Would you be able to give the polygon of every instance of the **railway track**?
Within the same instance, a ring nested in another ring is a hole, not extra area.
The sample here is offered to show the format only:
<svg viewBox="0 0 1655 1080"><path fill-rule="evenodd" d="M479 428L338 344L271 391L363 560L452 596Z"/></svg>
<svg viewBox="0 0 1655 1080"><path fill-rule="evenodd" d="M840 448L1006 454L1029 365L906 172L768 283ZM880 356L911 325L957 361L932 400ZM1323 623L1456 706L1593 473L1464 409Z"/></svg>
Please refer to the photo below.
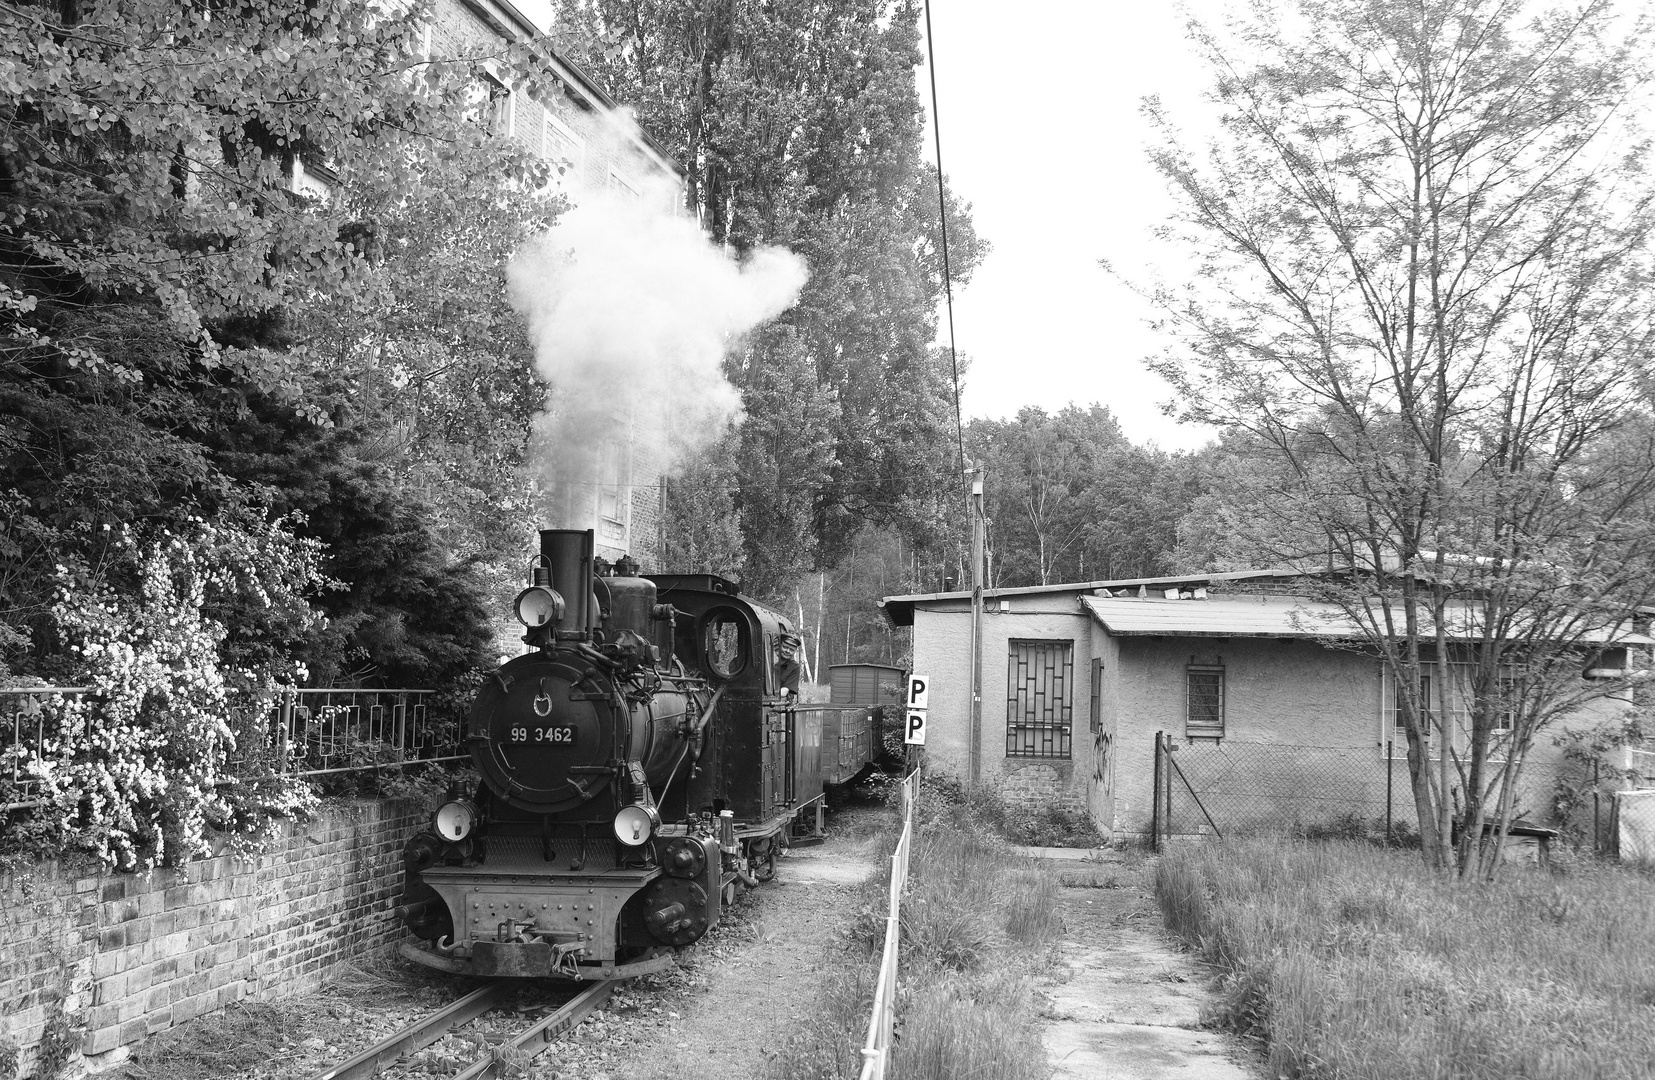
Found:
<svg viewBox="0 0 1655 1080"><path fill-rule="evenodd" d="M502 1006L514 988L508 983L498 981L473 992L420 1019L351 1058L318 1073L313 1080L363 1080L379 1075L404 1057L440 1039L444 1035ZM608 1000L614 984L606 981L586 986L550 1014L535 1021L503 1043L487 1047L468 1065L453 1074L454 1080L493 1080L503 1061L521 1062L541 1054L550 1044L565 1035Z"/></svg>

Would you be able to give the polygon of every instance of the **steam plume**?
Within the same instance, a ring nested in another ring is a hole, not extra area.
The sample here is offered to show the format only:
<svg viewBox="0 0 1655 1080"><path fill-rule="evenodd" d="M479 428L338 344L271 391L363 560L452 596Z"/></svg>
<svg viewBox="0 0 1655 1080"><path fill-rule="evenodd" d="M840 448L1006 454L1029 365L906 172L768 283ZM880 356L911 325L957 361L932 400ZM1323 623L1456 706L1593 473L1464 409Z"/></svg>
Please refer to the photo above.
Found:
<svg viewBox="0 0 1655 1080"><path fill-rule="evenodd" d="M802 259L774 247L754 251L741 263L709 243L692 219L670 212L677 193L658 189L640 197L586 196L551 229L523 247L507 269L512 306L526 316L535 346L537 372L549 386L546 405L536 421L531 446L535 472L552 528L587 525L600 490L617 479L606 466L606 456L629 454L636 465L665 473L682 456L715 440L739 413L739 395L723 376L722 360L733 340L794 304L807 275Z"/></svg>

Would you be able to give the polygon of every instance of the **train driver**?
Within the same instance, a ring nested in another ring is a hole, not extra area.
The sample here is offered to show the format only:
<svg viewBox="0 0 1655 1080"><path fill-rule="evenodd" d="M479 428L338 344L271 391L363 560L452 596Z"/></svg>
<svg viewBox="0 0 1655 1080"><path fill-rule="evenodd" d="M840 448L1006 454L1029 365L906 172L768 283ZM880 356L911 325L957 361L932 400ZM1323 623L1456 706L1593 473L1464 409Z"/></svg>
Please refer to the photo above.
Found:
<svg viewBox="0 0 1655 1080"><path fill-rule="evenodd" d="M777 638L775 668L776 682L782 695L796 697L799 692L800 666L798 659L798 653L801 642L797 636L784 632Z"/></svg>

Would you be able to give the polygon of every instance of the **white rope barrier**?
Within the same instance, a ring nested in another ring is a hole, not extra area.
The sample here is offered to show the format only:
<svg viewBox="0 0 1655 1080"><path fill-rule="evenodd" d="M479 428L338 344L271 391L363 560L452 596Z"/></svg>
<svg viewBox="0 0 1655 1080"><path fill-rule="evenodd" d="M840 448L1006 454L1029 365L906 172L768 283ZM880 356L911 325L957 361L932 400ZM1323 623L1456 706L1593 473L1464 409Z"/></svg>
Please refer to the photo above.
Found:
<svg viewBox="0 0 1655 1080"><path fill-rule="evenodd" d="M891 858L891 876L888 912L882 958L862 1056L864 1060L860 1080L883 1080L888 1063L893 1031L900 934L900 898L906 883L912 835L913 806L918 794L919 773L917 769L903 779L903 828L896 849Z"/></svg>

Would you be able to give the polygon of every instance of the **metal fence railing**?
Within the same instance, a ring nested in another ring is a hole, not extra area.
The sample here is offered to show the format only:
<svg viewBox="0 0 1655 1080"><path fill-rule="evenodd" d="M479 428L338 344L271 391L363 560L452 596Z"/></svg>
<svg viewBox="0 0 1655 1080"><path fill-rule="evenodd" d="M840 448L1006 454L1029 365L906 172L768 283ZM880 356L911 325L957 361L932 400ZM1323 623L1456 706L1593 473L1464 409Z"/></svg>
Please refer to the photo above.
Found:
<svg viewBox="0 0 1655 1080"><path fill-rule="evenodd" d="M90 691L84 687L48 687L0 687L0 800L0 811L29 809L39 805L39 781L24 774L23 767L25 756L39 753L52 734L47 731L53 715L52 704L61 699L82 696Z"/></svg>
<svg viewBox="0 0 1655 1080"><path fill-rule="evenodd" d="M297 778L397 768L413 764L467 761L460 722L436 714L433 691L410 689L373 690L328 688L291 690L263 716L232 718L239 746L222 762L225 775L240 779L273 774ZM75 739L85 730L64 731L62 701L92 693L88 687L0 687L0 812L27 810L40 806L40 781L29 773L28 762L52 754L74 754Z"/></svg>
<svg viewBox="0 0 1655 1080"><path fill-rule="evenodd" d="M864 1060L859 1080L883 1080L889 1061L895 1013L900 935L900 898L906 884L913 829L913 809L919 788L919 772L916 768L902 782L903 827L896 849L891 858L891 875L888 912L881 962L862 1055Z"/></svg>
<svg viewBox="0 0 1655 1080"><path fill-rule="evenodd" d="M449 762L467 760L459 724L432 715L433 691L412 689L373 690L326 688L296 690L285 696L269 720L279 768L286 775L310 776L398 767L412 763Z"/></svg>

